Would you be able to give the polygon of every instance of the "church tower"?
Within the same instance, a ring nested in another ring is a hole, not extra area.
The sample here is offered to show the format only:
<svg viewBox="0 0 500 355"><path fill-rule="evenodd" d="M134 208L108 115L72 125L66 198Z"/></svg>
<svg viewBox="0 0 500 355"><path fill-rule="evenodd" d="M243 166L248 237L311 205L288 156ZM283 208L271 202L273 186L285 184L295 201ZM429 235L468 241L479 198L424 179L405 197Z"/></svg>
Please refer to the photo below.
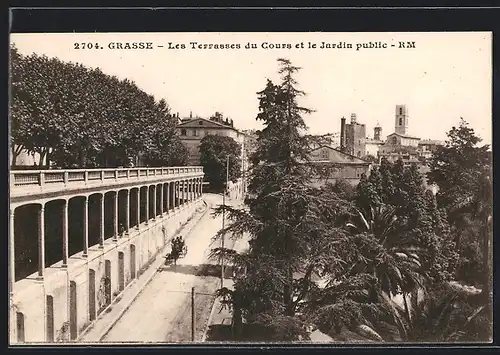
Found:
<svg viewBox="0 0 500 355"><path fill-rule="evenodd" d="M378 126L374 127L374 140L380 141L381 139L382 128L378 122L377 121L377 125Z"/></svg>
<svg viewBox="0 0 500 355"><path fill-rule="evenodd" d="M408 112L406 106L407 105L397 105L396 107L395 122L395 133L402 134L400 135L405 135L407 134L408 126Z"/></svg>

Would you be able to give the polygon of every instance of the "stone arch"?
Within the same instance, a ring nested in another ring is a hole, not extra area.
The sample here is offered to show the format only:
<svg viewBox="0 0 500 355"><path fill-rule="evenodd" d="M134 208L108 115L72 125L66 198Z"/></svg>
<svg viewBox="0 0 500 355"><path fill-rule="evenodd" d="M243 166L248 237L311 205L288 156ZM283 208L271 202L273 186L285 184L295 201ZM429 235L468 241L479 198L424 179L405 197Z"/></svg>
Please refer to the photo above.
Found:
<svg viewBox="0 0 500 355"><path fill-rule="evenodd" d="M39 226L38 214L43 205L40 203L31 203L17 206L14 211L14 221L13 225L14 239L14 246L13 251L15 280L13 282L21 280L36 272L40 263Z"/></svg>
<svg viewBox="0 0 500 355"><path fill-rule="evenodd" d="M156 198L155 197L156 189L156 185L149 185L148 188L148 212L149 210L148 217L148 221L155 218L155 202Z"/></svg>
<svg viewBox="0 0 500 355"><path fill-rule="evenodd" d="M101 201L103 194L101 193L96 193L88 196L88 221L87 219L88 227L88 244L89 248L99 244L100 243L101 227Z"/></svg>
<svg viewBox="0 0 500 355"><path fill-rule="evenodd" d="M129 199L128 195L130 194L130 190L127 188L124 189L120 189L117 193L118 193L118 232L121 237L125 236L127 231L127 213L130 219L130 204L126 204Z"/></svg>
<svg viewBox="0 0 500 355"><path fill-rule="evenodd" d="M79 195L73 197L68 200L68 255L69 257L83 251L84 245L84 223L88 220L88 216L84 219L84 208L85 201L87 197Z"/></svg>
<svg viewBox="0 0 500 355"><path fill-rule="evenodd" d="M163 214L163 208L164 204L163 199L163 189L163 183L159 183L155 185L156 201L156 216L157 216L161 217Z"/></svg>
<svg viewBox="0 0 500 355"><path fill-rule="evenodd" d="M148 218L147 217L148 205L147 201L149 200L148 195L148 186L141 186L139 192L140 190L140 223L142 223L147 222Z"/></svg>
<svg viewBox="0 0 500 355"><path fill-rule="evenodd" d="M114 236L115 231L114 218L114 212L115 196L117 193L117 191L107 191L104 195L104 240L108 239Z"/></svg>
<svg viewBox="0 0 500 355"><path fill-rule="evenodd" d="M129 192L130 196L130 203L129 207L130 209L129 213L130 219L130 228L134 227L139 228L140 222L140 214L139 216L140 207L138 199L140 198L140 188L138 187L133 187L135 188L131 188Z"/></svg>

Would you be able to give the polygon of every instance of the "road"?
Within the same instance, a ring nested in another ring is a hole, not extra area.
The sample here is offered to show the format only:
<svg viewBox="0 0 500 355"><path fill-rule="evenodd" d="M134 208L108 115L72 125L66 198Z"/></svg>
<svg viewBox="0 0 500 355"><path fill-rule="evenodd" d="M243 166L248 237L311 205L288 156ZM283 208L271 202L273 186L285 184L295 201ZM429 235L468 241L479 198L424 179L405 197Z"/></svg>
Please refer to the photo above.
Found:
<svg viewBox="0 0 500 355"><path fill-rule="evenodd" d="M185 258L178 260L177 266L166 266L154 276L152 280L145 288L124 314L101 341L106 342L191 342L191 288L195 286L195 341L201 341L215 296L212 295L220 285L220 267L213 266L217 262L208 262L208 255L211 249L220 245L218 240L214 245L211 238L220 230L222 223L222 217L213 218L210 211L201 218L189 235L183 236L189 251ZM222 197L218 195L208 194L203 196L209 206L214 206L222 202ZM230 247L233 243L226 241L226 247Z"/></svg>

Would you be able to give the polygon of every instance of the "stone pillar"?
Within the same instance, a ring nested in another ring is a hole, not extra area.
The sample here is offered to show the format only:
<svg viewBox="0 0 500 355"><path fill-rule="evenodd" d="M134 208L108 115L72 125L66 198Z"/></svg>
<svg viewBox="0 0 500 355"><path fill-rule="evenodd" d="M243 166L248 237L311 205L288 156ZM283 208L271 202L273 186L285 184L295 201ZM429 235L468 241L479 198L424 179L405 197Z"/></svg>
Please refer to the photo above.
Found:
<svg viewBox="0 0 500 355"><path fill-rule="evenodd" d="M170 211L170 193L171 183L166 183L167 187L166 192L167 190L166 201L166 208L168 214Z"/></svg>
<svg viewBox="0 0 500 355"><path fill-rule="evenodd" d="M104 192L101 196L100 203L101 201L100 208L100 215L101 213L100 220L100 233L99 248L104 248L105 230L105 195Z"/></svg>
<svg viewBox="0 0 500 355"><path fill-rule="evenodd" d="M157 211L156 199L157 195L157 185L153 185L153 220L156 219Z"/></svg>
<svg viewBox="0 0 500 355"><path fill-rule="evenodd" d="M157 185L157 187L160 186L160 216L163 217L164 208L163 207L164 199L163 201L164 189L164 185L163 183L159 185Z"/></svg>
<svg viewBox="0 0 500 355"><path fill-rule="evenodd" d="M182 193L181 197L182 199L182 203L184 206L186 195L185 188L186 190L186 181L184 180L182 180L182 187L181 191Z"/></svg>
<svg viewBox="0 0 500 355"><path fill-rule="evenodd" d="M115 191L114 197L113 210L113 224L114 228L113 235L113 241L117 241L118 235L118 201L119 203L118 195L119 195L118 191Z"/></svg>
<svg viewBox="0 0 500 355"><path fill-rule="evenodd" d="M175 198L175 207L180 208L181 206L181 183L180 181L176 181L174 186Z"/></svg>
<svg viewBox="0 0 500 355"><path fill-rule="evenodd" d="M136 227L139 231L141 221L140 220L140 210L141 204L140 206L141 192L139 187L137 190L137 202L136 200L137 208L136 212L137 220L137 225Z"/></svg>
<svg viewBox="0 0 500 355"><path fill-rule="evenodd" d="M84 196L83 217L83 252L82 256L87 258L88 254L88 205L89 203L88 196Z"/></svg>
<svg viewBox="0 0 500 355"><path fill-rule="evenodd" d="M126 227L125 225L126 230L126 234L129 235L130 225L130 200L131 190L128 190L127 188L126 193L127 191L126 204Z"/></svg>
<svg viewBox="0 0 500 355"><path fill-rule="evenodd" d="M190 179L189 189L190 193L190 199L189 197L190 202L194 200L194 191L195 181L194 179Z"/></svg>
<svg viewBox="0 0 500 355"><path fill-rule="evenodd" d="M45 266L45 240L44 229L45 225L44 216L44 205L42 204L40 209L38 212L38 249L39 253L38 268L38 279L43 279Z"/></svg>
<svg viewBox="0 0 500 355"><path fill-rule="evenodd" d="M176 191L177 189L177 207L180 208L181 204L181 181L178 181L176 187L177 187Z"/></svg>
<svg viewBox="0 0 500 355"><path fill-rule="evenodd" d="M9 231L9 243L8 247L9 259L9 290L11 297L13 294L13 290L15 282L15 229L14 231L15 225L15 208L10 209L10 215L9 224L10 222Z"/></svg>
<svg viewBox="0 0 500 355"><path fill-rule="evenodd" d="M68 209L69 201L65 200L64 201L63 209L62 226L62 234L63 234L62 238L63 248L62 263L62 267L67 267L68 261Z"/></svg>
<svg viewBox="0 0 500 355"><path fill-rule="evenodd" d="M146 192L145 214L145 223L148 224L149 220L149 186L146 186Z"/></svg>

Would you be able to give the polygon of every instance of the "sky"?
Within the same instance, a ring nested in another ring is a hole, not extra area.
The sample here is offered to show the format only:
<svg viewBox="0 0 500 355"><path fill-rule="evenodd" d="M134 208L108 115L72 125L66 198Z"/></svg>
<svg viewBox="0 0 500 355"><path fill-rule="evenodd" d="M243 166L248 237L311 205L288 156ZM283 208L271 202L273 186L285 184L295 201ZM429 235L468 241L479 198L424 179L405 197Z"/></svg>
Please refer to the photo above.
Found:
<svg viewBox="0 0 500 355"><path fill-rule="evenodd" d="M300 89L308 94L300 100L301 104L316 111L304 118L311 134L335 133L340 131L340 119L345 116L349 123L351 113L356 113L358 122L366 124L367 136L373 136L373 128L378 123L383 127L382 137L394 132L396 104L406 104L409 115L409 134L426 139L446 139L446 133L463 117L482 139L484 143L491 143L492 121L492 65L491 60L492 36L490 32L378 33L119 33L11 34L11 40L23 55L35 53L100 69L107 74L132 80L143 90L152 95L158 100L164 98L174 112L179 112L181 117L196 116L207 117L218 111L232 118L237 129L261 129L261 123L255 120L258 110L257 92L264 88L267 78L279 82L277 58L283 57L302 68L296 77ZM152 49L112 49L118 42L151 42ZM240 48L204 49L203 44L239 44ZM322 42L333 44L351 44L353 48L321 48ZM90 43L98 49L75 49L75 43ZM414 42L414 48L398 48L400 42ZM271 45L290 45L291 48L270 48ZM247 43L255 44L257 49L245 49ZM202 48L193 48L191 42L202 44ZM177 44L186 48L169 48L169 42L173 47ZM316 44L316 48L309 48L309 43ZM373 48L363 48L371 43Z"/></svg>

